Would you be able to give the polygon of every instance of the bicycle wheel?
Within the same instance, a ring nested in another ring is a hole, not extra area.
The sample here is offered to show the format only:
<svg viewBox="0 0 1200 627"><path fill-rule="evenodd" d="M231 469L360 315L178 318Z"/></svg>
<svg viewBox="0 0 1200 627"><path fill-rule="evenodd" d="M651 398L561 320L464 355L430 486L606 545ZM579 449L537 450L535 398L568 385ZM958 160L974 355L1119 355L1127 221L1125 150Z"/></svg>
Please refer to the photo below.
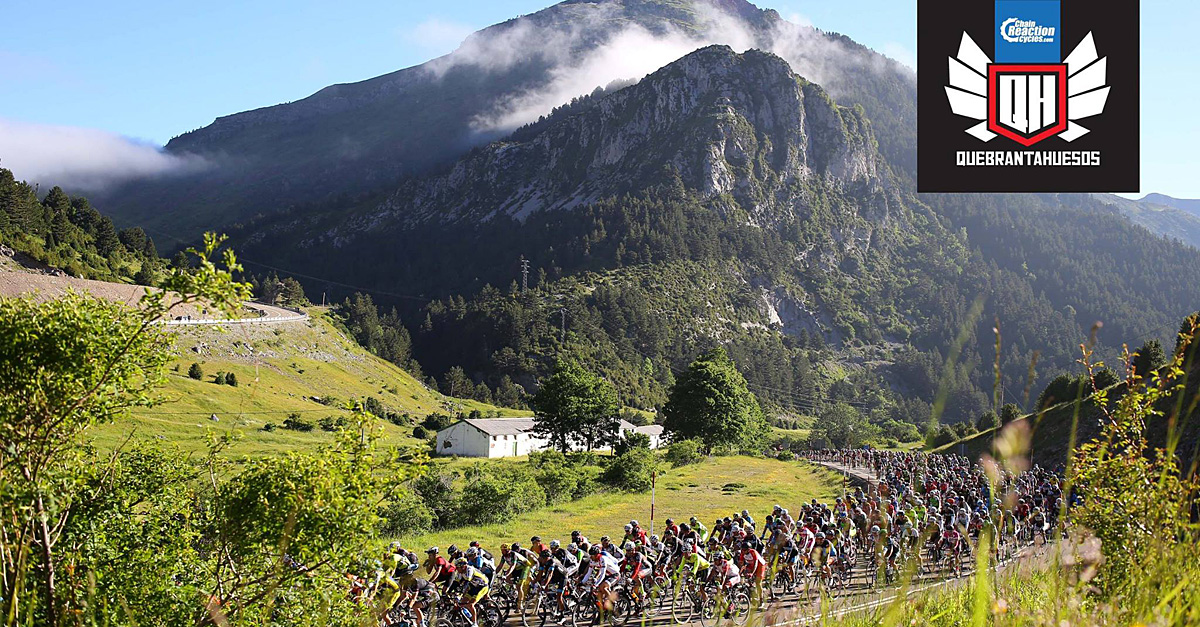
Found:
<svg viewBox="0 0 1200 627"><path fill-rule="evenodd" d="M682 624L690 622L695 614L696 602L692 595L691 591L685 589L679 591L672 600L671 613L673 621L677 624Z"/></svg>
<svg viewBox="0 0 1200 627"><path fill-rule="evenodd" d="M530 595L526 598L520 609L520 620L523 627L537 627L541 622L541 618L540 614L544 599L544 595L539 591L531 591Z"/></svg>
<svg viewBox="0 0 1200 627"><path fill-rule="evenodd" d="M588 597L581 601L575 608L571 615L571 620L573 627L589 627L598 623L598 607L594 598Z"/></svg>
<svg viewBox="0 0 1200 627"><path fill-rule="evenodd" d="M730 611L732 615L731 619L733 623L739 627L746 624L750 615L752 606L750 596L743 592L739 592L730 600Z"/></svg>

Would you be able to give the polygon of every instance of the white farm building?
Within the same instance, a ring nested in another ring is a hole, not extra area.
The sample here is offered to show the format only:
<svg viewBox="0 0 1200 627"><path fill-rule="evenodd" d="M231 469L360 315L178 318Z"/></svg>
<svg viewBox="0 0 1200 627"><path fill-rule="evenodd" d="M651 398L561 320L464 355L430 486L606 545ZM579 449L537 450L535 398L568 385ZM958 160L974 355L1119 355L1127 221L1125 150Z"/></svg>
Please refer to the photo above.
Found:
<svg viewBox="0 0 1200 627"><path fill-rule="evenodd" d="M494 458L526 455L533 451L541 450L547 447L549 441L532 433L534 417L500 418L462 419L436 433L437 454L445 456L455 455L469 457L481 457ZM626 421L620 420L620 430L623 434L632 431L646 433L650 438L652 448L657 448L661 440L662 428L659 424L639 428Z"/></svg>

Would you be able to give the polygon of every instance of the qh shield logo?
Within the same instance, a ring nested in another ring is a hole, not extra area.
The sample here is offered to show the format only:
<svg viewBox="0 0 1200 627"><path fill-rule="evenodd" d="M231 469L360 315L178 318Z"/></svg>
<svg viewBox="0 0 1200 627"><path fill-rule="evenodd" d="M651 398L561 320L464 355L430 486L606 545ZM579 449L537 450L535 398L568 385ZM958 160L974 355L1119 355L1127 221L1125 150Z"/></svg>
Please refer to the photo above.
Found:
<svg viewBox="0 0 1200 627"><path fill-rule="evenodd" d="M950 83L945 89L954 114L980 121L965 132L986 143L1000 135L1028 148L1056 136L1069 143L1091 131L1076 121L1102 114L1111 88L1106 85L1106 58L1099 58L1091 32L1064 61L1049 63L993 63L968 34L964 32L957 57L950 57Z"/></svg>
<svg viewBox="0 0 1200 627"><path fill-rule="evenodd" d="M918 0L917 149L918 191L928 193L997 192L1137 192L1139 184L1140 143L1139 138L1139 0L1103 3L1086 0Z"/></svg>

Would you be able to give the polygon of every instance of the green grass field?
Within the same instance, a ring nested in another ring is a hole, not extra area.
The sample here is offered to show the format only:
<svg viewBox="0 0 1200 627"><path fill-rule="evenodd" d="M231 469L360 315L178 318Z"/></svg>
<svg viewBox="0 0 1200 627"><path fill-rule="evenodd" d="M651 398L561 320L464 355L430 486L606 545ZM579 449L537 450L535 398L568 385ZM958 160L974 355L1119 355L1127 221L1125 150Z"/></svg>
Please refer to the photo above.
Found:
<svg viewBox="0 0 1200 627"><path fill-rule="evenodd" d="M744 457L714 457L695 465L669 470L658 476L655 503L655 530L659 530L668 516L683 523L693 514L709 527L717 516L725 516L747 508L758 521L777 503L794 510L811 498L830 499L841 491L841 477L832 471L804 462L783 462L772 459ZM473 539L494 551L502 542L527 541L536 533L548 541L552 539L569 540L570 532L577 529L594 541L605 535L620 537L624 524L633 518L649 529L651 494L598 494L523 515L506 524L466 527L400 539L409 547L422 550L431 545L443 547L453 543L463 546Z"/></svg>
<svg viewBox="0 0 1200 627"><path fill-rule="evenodd" d="M177 357L159 394L165 401L156 407L135 410L130 418L99 426L88 434L100 448L112 448L129 436L177 445L185 454L203 452L209 431L241 430L245 437L228 451L231 457L254 457L321 445L333 436L317 428L307 433L278 428L270 432L261 429L267 423L281 424L291 412L299 413L305 420L315 423L324 416L350 416L350 411L340 408L345 402L373 396L393 412L410 414L419 419L432 412L497 411L506 416L527 415L527 412L497 408L474 401L450 398L428 388L405 371L365 351L332 324L325 309L310 308L310 322L269 325L236 325L222 332L211 327L175 327ZM400 427L386 423L384 445L419 444L411 435L412 426ZM238 387L212 383L217 371L237 373ZM186 375L192 362L201 363L205 376L200 382ZM313 399L337 399L330 406Z"/></svg>

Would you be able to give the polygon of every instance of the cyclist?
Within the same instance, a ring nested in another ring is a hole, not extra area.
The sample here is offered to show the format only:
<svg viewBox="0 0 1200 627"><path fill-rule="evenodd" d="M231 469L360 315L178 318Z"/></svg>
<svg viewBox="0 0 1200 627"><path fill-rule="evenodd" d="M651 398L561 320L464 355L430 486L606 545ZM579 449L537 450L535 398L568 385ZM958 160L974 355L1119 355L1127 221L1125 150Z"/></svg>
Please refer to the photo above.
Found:
<svg viewBox="0 0 1200 627"><path fill-rule="evenodd" d="M476 547L473 546L468 548L465 554L468 564L483 572L488 578L490 582L495 573L495 565L489 556Z"/></svg>
<svg viewBox="0 0 1200 627"><path fill-rule="evenodd" d="M602 536L600 543L600 549L607 554L619 561L624 558L624 552L616 544L612 542L609 536Z"/></svg>
<svg viewBox="0 0 1200 627"><path fill-rule="evenodd" d="M405 604L416 617L418 626L426 625L424 610L429 608L436 607L440 597L437 591L437 587L431 582L422 578L414 578L404 587L405 595Z"/></svg>
<svg viewBox="0 0 1200 627"><path fill-rule="evenodd" d="M451 579L455 571L455 566L439 554L439 547L433 546L426 550L427 557L423 565L429 581L436 585L440 583L444 587Z"/></svg>
<svg viewBox="0 0 1200 627"><path fill-rule="evenodd" d="M590 548L590 563L586 573L580 583L593 594L598 605L605 610L611 610L613 606L613 601L610 597L609 586L620 575L620 563L610 555L601 550L597 545Z"/></svg>
<svg viewBox="0 0 1200 627"><path fill-rule="evenodd" d="M651 566L645 555L641 553L633 542L626 542L624 557L620 564L622 574L628 579L630 591L635 601L641 603L644 593L643 580L651 571Z"/></svg>
<svg viewBox="0 0 1200 627"><path fill-rule="evenodd" d="M698 546L707 541L709 533L709 529L701 523L696 516L691 516L689 522L691 527L697 535L697 541L696 543Z"/></svg>
<svg viewBox="0 0 1200 627"><path fill-rule="evenodd" d="M471 621L471 627L478 627L476 606L487 594L489 590L488 579L482 572L469 565L465 558L459 558L455 564L456 569L452 575L447 590L450 595L460 595L457 601L458 606L465 608Z"/></svg>
<svg viewBox="0 0 1200 627"><path fill-rule="evenodd" d="M501 545L501 557L500 564L494 576L502 577L509 583L516 586L518 594L518 602L523 603L528 584L528 578L532 570L533 562L526 557L514 542L512 547L506 543Z"/></svg>
<svg viewBox="0 0 1200 627"><path fill-rule="evenodd" d="M557 603L557 610L556 617L561 617L565 611L565 603L564 598L567 587L567 581L569 574L564 564L555 557L551 549L547 548L540 553L538 571L533 580L548 592L554 595Z"/></svg>
<svg viewBox="0 0 1200 627"><path fill-rule="evenodd" d="M754 547L749 541L743 539L738 556L738 565L740 569L752 582L757 599L761 601L763 597L763 584L766 576L767 564L765 559Z"/></svg>

